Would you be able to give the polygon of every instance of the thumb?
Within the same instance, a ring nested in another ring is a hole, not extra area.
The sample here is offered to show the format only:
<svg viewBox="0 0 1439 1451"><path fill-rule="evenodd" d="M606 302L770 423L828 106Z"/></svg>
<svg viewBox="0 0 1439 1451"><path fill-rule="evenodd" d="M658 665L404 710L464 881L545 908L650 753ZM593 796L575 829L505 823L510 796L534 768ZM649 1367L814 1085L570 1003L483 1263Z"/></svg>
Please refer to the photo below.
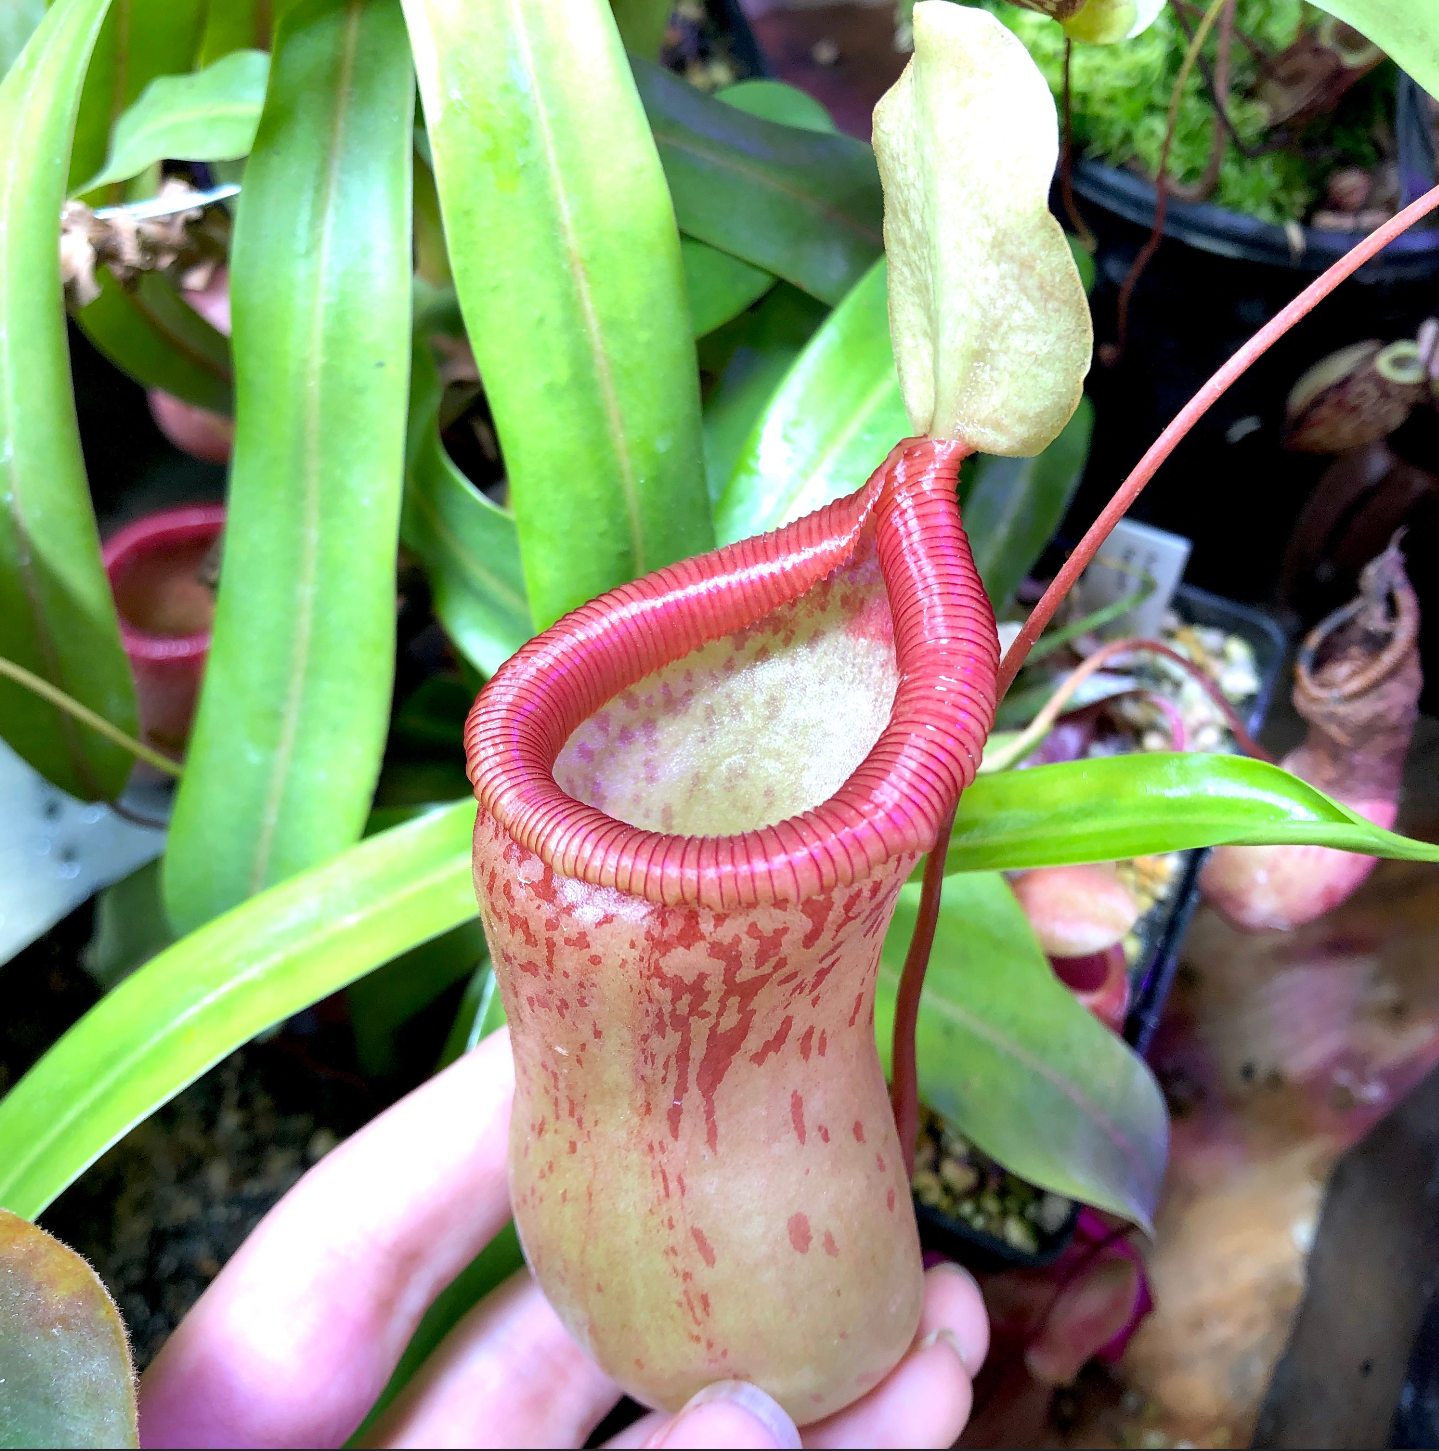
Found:
<svg viewBox="0 0 1439 1451"><path fill-rule="evenodd" d="M742 1381L723 1381L711 1385L695 1395L676 1415L658 1428L644 1443L647 1448L748 1448L785 1449L801 1447L797 1427L778 1402L758 1387Z"/></svg>

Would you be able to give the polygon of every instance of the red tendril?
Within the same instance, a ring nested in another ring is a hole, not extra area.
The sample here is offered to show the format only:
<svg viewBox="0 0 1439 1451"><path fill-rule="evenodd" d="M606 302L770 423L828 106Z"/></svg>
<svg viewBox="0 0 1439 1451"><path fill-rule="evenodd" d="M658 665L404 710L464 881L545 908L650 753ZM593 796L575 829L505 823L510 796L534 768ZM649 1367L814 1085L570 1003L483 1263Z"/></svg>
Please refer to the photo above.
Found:
<svg viewBox="0 0 1439 1451"><path fill-rule="evenodd" d="M1008 690L1029 652L1063 600L1143 488L1202 415L1272 345L1364 263L1439 204L1439 187L1435 187L1361 241L1300 293L1229 359L1201 388L1165 429L1111 499L1059 572L1005 654L999 677L1000 698Z"/></svg>

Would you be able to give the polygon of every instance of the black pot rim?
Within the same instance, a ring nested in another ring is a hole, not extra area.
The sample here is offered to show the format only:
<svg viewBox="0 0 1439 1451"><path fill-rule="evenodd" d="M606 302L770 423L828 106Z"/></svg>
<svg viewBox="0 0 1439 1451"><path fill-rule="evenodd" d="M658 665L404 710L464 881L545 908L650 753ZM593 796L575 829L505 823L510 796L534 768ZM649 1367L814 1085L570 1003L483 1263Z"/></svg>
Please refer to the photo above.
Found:
<svg viewBox="0 0 1439 1451"><path fill-rule="evenodd" d="M1297 225L1287 228L1215 205L1181 201L1171 195L1166 210L1164 234L1215 255L1316 274L1329 267L1363 238L1359 233L1329 231ZM1073 167L1072 188L1086 200L1130 222L1152 228L1158 191L1149 180L1132 172L1091 159L1081 159ZM1355 281L1373 283L1420 280L1439 274L1439 229L1431 224L1402 234L1355 273Z"/></svg>

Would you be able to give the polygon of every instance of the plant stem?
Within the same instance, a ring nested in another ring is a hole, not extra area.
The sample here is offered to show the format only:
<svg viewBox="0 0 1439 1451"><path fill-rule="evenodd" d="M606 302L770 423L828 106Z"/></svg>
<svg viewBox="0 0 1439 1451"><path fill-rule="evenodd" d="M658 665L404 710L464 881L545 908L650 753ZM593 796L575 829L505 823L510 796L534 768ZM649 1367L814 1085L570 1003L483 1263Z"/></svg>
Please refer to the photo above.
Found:
<svg viewBox="0 0 1439 1451"><path fill-rule="evenodd" d="M1001 699L1039 637L1063 600L1140 492L1193 426L1238 377L1333 290L1404 231L1439 206L1438 185L1356 245L1315 280L1254 335L1200 388L1152 445L1081 540L1028 618L1000 665L998 683Z"/></svg>
<svg viewBox="0 0 1439 1451"><path fill-rule="evenodd" d="M1107 367L1116 364L1122 356L1127 339L1128 314L1133 293L1140 277L1162 241L1169 195L1167 168L1185 86L1204 42L1229 0L1211 0L1202 21L1186 49L1171 95L1156 176L1156 206L1150 235L1135 259L1121 287L1118 300L1116 342L1100 352Z"/></svg>
<svg viewBox="0 0 1439 1451"><path fill-rule="evenodd" d="M0 656L0 674L8 678L66 712L97 733L128 751L139 759L176 778L183 774L183 769L179 764L128 735L85 706L40 677L7 658Z"/></svg>
<svg viewBox="0 0 1439 1451"><path fill-rule="evenodd" d="M1062 205L1081 245L1092 254L1097 249L1097 239L1079 212L1074 197L1072 183L1073 156L1072 91L1071 74L1073 42L1066 37L1064 53L1062 107L1063 123L1063 144L1061 154L1059 176Z"/></svg>
<svg viewBox="0 0 1439 1451"><path fill-rule="evenodd" d="M919 1121L916 1032L923 983L936 931L948 850L955 814L951 811L925 861L918 915L897 990L891 1061L891 1103L908 1179L913 1176Z"/></svg>
<svg viewBox="0 0 1439 1451"><path fill-rule="evenodd" d="M1241 154L1248 159L1254 159L1276 148L1269 143L1253 148L1246 146L1228 113L1227 59L1223 90L1224 100L1220 101L1220 88L1207 61L1200 54L1197 63L1216 110L1216 116ZM1179 0L1170 0L1170 6L1187 41L1193 37L1184 13L1185 9L1199 9L1182 5ZM1230 39L1245 39L1233 24L1232 11L1226 21Z"/></svg>

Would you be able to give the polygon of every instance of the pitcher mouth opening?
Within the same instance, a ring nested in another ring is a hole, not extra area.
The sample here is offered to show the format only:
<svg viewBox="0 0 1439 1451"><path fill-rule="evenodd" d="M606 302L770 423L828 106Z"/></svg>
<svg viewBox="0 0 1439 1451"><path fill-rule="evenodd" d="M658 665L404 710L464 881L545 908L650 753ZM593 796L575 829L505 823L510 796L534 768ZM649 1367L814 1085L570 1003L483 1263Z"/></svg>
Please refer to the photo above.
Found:
<svg viewBox="0 0 1439 1451"><path fill-rule="evenodd" d="M957 442L912 438L899 444L862 489L782 529L670 566L600 597L565 617L507 661L476 700L465 729L467 768L480 808L557 873L668 905L699 905L719 910L799 899L858 881L899 854L928 850L963 789L974 779L993 718L999 652L993 617L960 522L955 486L966 448ZM753 625L843 568L872 536L893 622L897 683L888 721L858 767L825 802L769 825L729 835L686 835L636 827L566 793L555 778L555 763L574 730L621 692L707 643Z"/></svg>

